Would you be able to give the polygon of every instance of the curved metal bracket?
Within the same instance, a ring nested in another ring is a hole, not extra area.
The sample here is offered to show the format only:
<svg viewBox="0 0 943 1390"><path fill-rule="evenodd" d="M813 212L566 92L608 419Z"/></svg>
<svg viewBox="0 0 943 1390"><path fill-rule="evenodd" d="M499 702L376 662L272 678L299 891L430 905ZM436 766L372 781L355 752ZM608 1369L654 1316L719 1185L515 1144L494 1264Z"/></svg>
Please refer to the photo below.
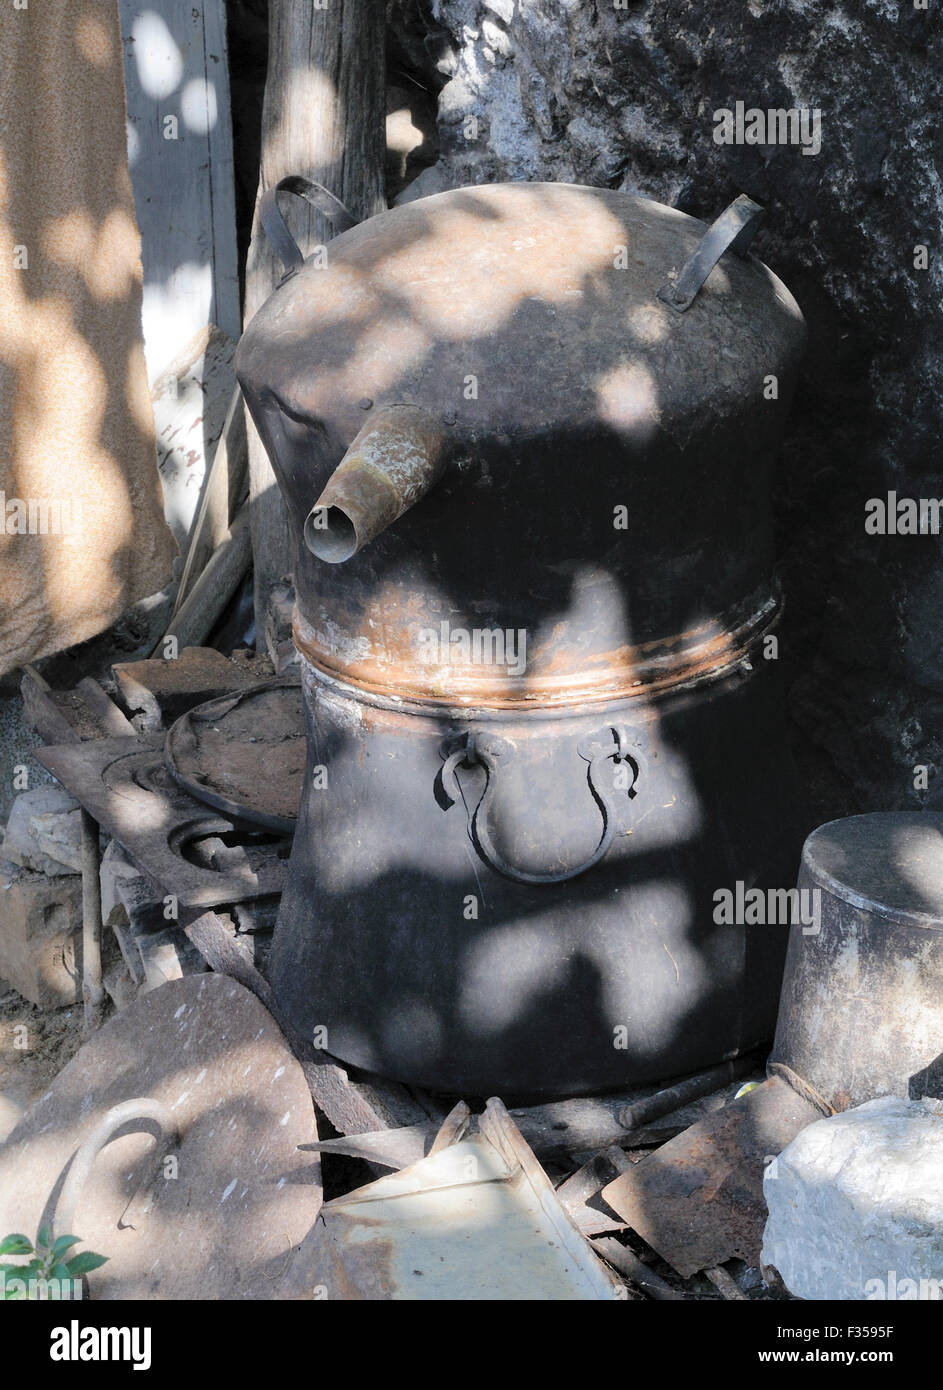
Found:
<svg viewBox="0 0 943 1390"><path fill-rule="evenodd" d="M745 255L754 237L764 211L762 207L741 193L712 224L678 274L676 280L662 285L657 292L657 297L679 313L689 308L723 254L731 249L741 256Z"/></svg>
<svg viewBox="0 0 943 1390"><path fill-rule="evenodd" d="M464 799L456 771L461 764L482 766L486 774L486 784L473 810L468 811L468 834L488 866L514 881L531 884L551 884L564 882L586 872L605 856L615 835L616 819L611 790L601 782L600 773L605 762L625 763L631 770L631 781L624 790L631 795L640 772L637 757L629 755L627 733L621 726L610 726L606 731L613 736L613 743L606 747L598 733L580 743L578 752L589 764L587 779L590 790L602 814L603 831L595 850L588 858L573 868L554 874L537 874L515 868L503 859L494 845L488 823L487 813L494 791L499 762L510 750L510 746L500 739L482 740L474 731L464 735L459 746L446 757L441 773L441 783L449 805Z"/></svg>
<svg viewBox="0 0 943 1390"><path fill-rule="evenodd" d="M291 175L282 179L273 187L264 191L259 204L259 217L261 225L273 249L286 268L286 273L291 274L303 264L304 256L288 228L278 202L279 193L290 193L304 200L329 219L336 235L356 225L358 220L349 211L344 204L322 185L299 175Z"/></svg>

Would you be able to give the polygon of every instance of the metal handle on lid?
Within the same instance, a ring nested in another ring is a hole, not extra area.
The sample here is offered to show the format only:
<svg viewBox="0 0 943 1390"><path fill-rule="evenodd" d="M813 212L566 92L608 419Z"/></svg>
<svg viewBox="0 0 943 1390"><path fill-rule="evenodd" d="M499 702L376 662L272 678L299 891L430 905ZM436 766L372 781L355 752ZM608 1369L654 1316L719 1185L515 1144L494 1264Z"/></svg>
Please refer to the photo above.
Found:
<svg viewBox="0 0 943 1390"><path fill-rule="evenodd" d="M679 313L689 308L723 254L730 249L742 256L746 255L765 210L747 196L740 194L712 224L678 274L676 280L662 285L657 292L657 297Z"/></svg>
<svg viewBox="0 0 943 1390"><path fill-rule="evenodd" d="M286 191L306 201L331 221L336 235L358 224L357 220L340 200L322 185L299 175L291 175L282 179L272 188L267 189L262 196L259 206L259 216L262 227L275 252L290 275L303 264L304 256L288 228L278 203L278 195Z"/></svg>

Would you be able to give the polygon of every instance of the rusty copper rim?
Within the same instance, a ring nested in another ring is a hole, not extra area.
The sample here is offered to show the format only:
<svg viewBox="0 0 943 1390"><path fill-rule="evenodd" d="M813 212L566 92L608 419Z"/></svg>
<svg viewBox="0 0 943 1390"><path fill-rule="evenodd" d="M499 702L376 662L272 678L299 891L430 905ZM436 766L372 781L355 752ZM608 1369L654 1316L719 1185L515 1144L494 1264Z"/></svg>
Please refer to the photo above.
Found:
<svg viewBox="0 0 943 1390"><path fill-rule="evenodd" d="M756 646L777 623L781 609L779 592L773 592L744 619L742 608L713 622L697 632L632 649L621 666L554 677L505 677L501 682L468 674L466 667L446 688L435 689L427 682L417 682L415 669L397 668L395 681L368 678L358 672L357 664L343 665L321 640L295 607L292 632L299 654L315 673L374 703L413 706L452 712L554 710L569 706L605 705L640 698L645 700L720 678L751 657Z"/></svg>

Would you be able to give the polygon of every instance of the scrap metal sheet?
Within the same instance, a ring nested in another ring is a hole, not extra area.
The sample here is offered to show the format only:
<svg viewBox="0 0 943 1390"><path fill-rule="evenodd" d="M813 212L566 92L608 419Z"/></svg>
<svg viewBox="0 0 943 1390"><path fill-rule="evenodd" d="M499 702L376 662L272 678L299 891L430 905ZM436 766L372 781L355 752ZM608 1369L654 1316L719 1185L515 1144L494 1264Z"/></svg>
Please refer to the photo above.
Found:
<svg viewBox="0 0 943 1390"><path fill-rule="evenodd" d="M782 1078L772 1078L673 1139L602 1189L602 1197L615 1212L684 1278L738 1256L752 1265L758 1265L767 1211L762 1188L765 1166L808 1124L822 1117L820 1111L793 1091Z"/></svg>

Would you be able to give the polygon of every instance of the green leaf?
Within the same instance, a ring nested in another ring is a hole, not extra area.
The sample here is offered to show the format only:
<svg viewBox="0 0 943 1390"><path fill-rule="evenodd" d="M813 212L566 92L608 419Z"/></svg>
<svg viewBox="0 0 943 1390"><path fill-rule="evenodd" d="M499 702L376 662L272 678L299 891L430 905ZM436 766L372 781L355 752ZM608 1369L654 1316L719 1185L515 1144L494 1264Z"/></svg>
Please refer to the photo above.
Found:
<svg viewBox="0 0 943 1390"><path fill-rule="evenodd" d="M79 1242L80 1238L73 1235L62 1235L56 1240L51 1252L56 1256L59 1256L75 1244Z"/></svg>
<svg viewBox="0 0 943 1390"><path fill-rule="evenodd" d="M44 1226L39 1229L36 1243L37 1247L43 1247L48 1248L51 1242L51 1234L49 1226Z"/></svg>
<svg viewBox="0 0 943 1390"><path fill-rule="evenodd" d="M76 1278L102 1266L110 1258L88 1251L83 1251L68 1262L66 1267L71 1278Z"/></svg>
<svg viewBox="0 0 943 1390"><path fill-rule="evenodd" d="M67 1282L71 1282L73 1276L68 1265L64 1262L57 1262L53 1266L49 1276L52 1279Z"/></svg>
<svg viewBox="0 0 943 1390"><path fill-rule="evenodd" d="M7 1287L7 1281L18 1280L22 1281L24 1285L28 1285L29 1281L34 1278L43 1277L43 1267L40 1261L34 1260L24 1265L6 1265L0 1266L4 1281L4 1300L15 1299L28 1296L27 1293L20 1294L17 1290Z"/></svg>
<svg viewBox="0 0 943 1390"><path fill-rule="evenodd" d="M10 1234L0 1242L0 1255L24 1255L33 1253L33 1245L26 1236L19 1234Z"/></svg>

